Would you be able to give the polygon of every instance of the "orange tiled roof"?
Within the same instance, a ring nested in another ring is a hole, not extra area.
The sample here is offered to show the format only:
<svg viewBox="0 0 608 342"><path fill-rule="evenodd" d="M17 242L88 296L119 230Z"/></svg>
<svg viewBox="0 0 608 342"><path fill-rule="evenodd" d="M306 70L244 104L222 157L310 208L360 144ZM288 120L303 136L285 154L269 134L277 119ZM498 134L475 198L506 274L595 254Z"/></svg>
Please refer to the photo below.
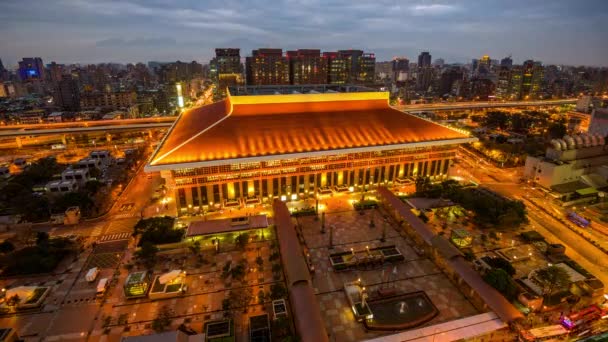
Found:
<svg viewBox="0 0 608 342"><path fill-rule="evenodd" d="M151 166L181 163L203 162L225 159L242 158L363 147L467 138L467 136L447 128L391 108L386 100L372 99L341 101L337 100L278 103L251 103L250 99L245 103L229 99L185 112L177 121L150 162ZM278 98L282 95L274 95Z"/></svg>

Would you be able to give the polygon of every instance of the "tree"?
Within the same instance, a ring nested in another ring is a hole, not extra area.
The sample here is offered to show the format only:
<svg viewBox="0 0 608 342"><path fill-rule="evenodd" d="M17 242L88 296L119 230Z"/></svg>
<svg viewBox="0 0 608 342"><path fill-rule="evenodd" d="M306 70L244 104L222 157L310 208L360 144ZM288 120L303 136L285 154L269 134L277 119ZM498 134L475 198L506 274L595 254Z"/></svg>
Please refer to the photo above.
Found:
<svg viewBox="0 0 608 342"><path fill-rule="evenodd" d="M182 240L185 229L174 229L173 227L175 219L173 217L165 216L163 217L155 217L141 220L135 225L134 229L133 236L141 235L139 245L141 246L146 242L150 242L154 244L174 243Z"/></svg>
<svg viewBox="0 0 608 342"><path fill-rule="evenodd" d="M199 254L201 250L200 242L198 239L188 246L188 247L192 254L195 256L199 255Z"/></svg>
<svg viewBox="0 0 608 342"><path fill-rule="evenodd" d="M551 139L555 139L562 138L567 133L567 129L566 125L565 120L562 119L558 121L550 124L547 131Z"/></svg>
<svg viewBox="0 0 608 342"><path fill-rule="evenodd" d="M569 274L564 269L554 265L543 269L537 270L535 274L535 279L543 289L543 293L551 295L556 289L561 289L567 287L571 283L571 279Z"/></svg>
<svg viewBox="0 0 608 342"><path fill-rule="evenodd" d="M136 258L142 260L144 264L147 268L152 268L156 262L156 258L158 250L158 248L152 243L147 240L135 254Z"/></svg>
<svg viewBox="0 0 608 342"><path fill-rule="evenodd" d="M518 294L518 290L517 286L514 281L503 269L497 268L493 268L487 272L483 277L484 281L485 281L499 292L505 296L508 300L512 300L516 298Z"/></svg>
<svg viewBox="0 0 608 342"><path fill-rule="evenodd" d="M258 303L260 304L264 304L266 300L266 295L263 289L258 292Z"/></svg>
<svg viewBox="0 0 608 342"><path fill-rule="evenodd" d="M40 231L36 233L36 245L38 246L42 246L48 244L49 240L49 234L45 232Z"/></svg>
<svg viewBox="0 0 608 342"><path fill-rule="evenodd" d="M89 196L92 196L96 194L104 185L104 184L97 180L90 180L85 183L84 188L86 192Z"/></svg>
<svg viewBox="0 0 608 342"><path fill-rule="evenodd" d="M285 298L287 294L287 290L286 289L282 283L276 283L272 285L271 285L270 289L271 291L270 295L271 299L275 300L283 298Z"/></svg>
<svg viewBox="0 0 608 342"><path fill-rule="evenodd" d="M249 234L247 233L243 233L239 235L238 235L236 239L236 245L242 250L244 250L247 243L248 243L249 239Z"/></svg>
<svg viewBox="0 0 608 342"><path fill-rule="evenodd" d="M431 186L430 179L429 177L419 176L418 176L415 181L415 185L416 193L420 194L426 192L429 188Z"/></svg>
<svg viewBox="0 0 608 342"><path fill-rule="evenodd" d="M263 264L264 262L262 257L260 256L258 256L255 261L258 266L258 267L261 271L263 268Z"/></svg>
<svg viewBox="0 0 608 342"><path fill-rule="evenodd" d="M499 257L494 257L496 258L489 258L488 263L492 268L504 270L508 275L512 277L516 272L515 268L511 265L511 263L504 259Z"/></svg>
<svg viewBox="0 0 608 342"><path fill-rule="evenodd" d="M11 252L14 251L15 247L14 246L10 241L6 240L0 243L0 253L6 254Z"/></svg>
<svg viewBox="0 0 608 342"><path fill-rule="evenodd" d="M242 308L246 310L251 301L253 297L253 291L251 287L247 287L245 288L231 289L229 293L227 298L222 301L222 309L226 311L231 314L234 314L235 311Z"/></svg>
<svg viewBox="0 0 608 342"><path fill-rule="evenodd" d="M171 318L174 313L172 309L167 306L162 306L159 310L156 317L152 322L152 329L158 333L163 332L170 326L171 322Z"/></svg>

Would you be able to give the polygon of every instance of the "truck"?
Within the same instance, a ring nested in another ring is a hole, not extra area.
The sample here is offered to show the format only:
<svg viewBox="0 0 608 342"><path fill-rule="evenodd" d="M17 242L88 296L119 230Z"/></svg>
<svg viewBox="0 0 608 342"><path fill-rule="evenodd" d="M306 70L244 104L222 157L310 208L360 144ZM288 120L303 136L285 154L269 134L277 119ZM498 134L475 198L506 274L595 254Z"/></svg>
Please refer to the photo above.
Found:
<svg viewBox="0 0 608 342"><path fill-rule="evenodd" d="M96 267L89 269L85 276L85 278L89 283L95 281L95 280L99 273L99 269Z"/></svg>
<svg viewBox="0 0 608 342"><path fill-rule="evenodd" d="M108 284L108 278L103 278L101 279L100 279L97 285L96 294L97 297L101 297L104 294Z"/></svg>

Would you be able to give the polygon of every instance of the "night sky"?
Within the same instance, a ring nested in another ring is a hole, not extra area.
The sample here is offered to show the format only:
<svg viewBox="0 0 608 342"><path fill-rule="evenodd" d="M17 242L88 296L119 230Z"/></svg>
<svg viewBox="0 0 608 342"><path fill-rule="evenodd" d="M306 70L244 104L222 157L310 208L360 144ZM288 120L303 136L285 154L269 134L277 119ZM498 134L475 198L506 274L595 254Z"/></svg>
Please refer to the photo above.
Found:
<svg viewBox="0 0 608 342"><path fill-rule="evenodd" d="M517 64L527 59L541 60L545 64L592 65L608 66L608 0L460 0L427 1L417 0L376 0L370 1L348 0L190 0L163 1L157 0L0 0L0 57L6 66L13 66L23 56L41 56L45 62L74 63L171 61L180 60L207 63L214 53L214 47L241 47L241 56L249 55L252 48L262 47L299 48L319 48L325 51L354 48L376 53L378 61L389 60L394 56L404 56L416 62L419 52L429 50L434 58L444 58L446 62L468 62L485 54L496 60L511 55Z"/></svg>

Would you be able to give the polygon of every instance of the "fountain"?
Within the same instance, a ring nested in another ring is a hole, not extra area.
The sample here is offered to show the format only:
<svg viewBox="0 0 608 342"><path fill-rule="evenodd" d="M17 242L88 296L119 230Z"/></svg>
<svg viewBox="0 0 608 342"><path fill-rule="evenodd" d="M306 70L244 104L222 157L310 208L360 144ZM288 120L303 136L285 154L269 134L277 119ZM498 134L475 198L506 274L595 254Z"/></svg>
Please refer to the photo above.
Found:
<svg viewBox="0 0 608 342"><path fill-rule="evenodd" d="M399 314L403 314L407 305L404 301L400 301L402 302L399 302L400 307L399 310Z"/></svg>
<svg viewBox="0 0 608 342"><path fill-rule="evenodd" d="M372 318L364 321L366 328L370 330L402 330L411 328L426 323L435 317L439 312L438 310L423 291L395 295L367 301L367 305L372 312Z"/></svg>

